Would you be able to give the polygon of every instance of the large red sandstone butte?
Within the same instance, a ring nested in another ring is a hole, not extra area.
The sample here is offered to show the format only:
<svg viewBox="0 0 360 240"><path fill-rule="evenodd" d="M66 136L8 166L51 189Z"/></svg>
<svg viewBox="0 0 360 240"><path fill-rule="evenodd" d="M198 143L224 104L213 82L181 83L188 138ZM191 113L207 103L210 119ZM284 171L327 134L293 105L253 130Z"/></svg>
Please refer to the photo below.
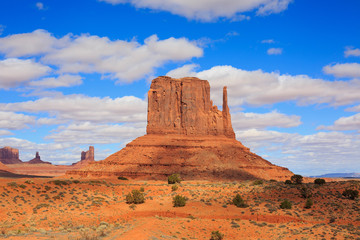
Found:
<svg viewBox="0 0 360 240"><path fill-rule="evenodd" d="M186 180L191 179L228 180L267 179L284 180L293 175L288 169L274 165L252 152L235 139L235 135L232 128L231 119L227 102L227 90L224 86L223 95L223 106L220 112L210 99L210 86L208 81L195 78L174 79L169 77L159 77L153 80L148 95L148 115L147 134L134 140L121 150L113 154L104 160L92 163L81 169L67 172L67 176L92 177L113 177L118 176L141 179L165 179L169 174L178 173Z"/></svg>
<svg viewBox="0 0 360 240"><path fill-rule="evenodd" d="M22 163L22 162L19 158L19 150L17 149L6 146L7 147L1 148L0 149L0 162L4 163L5 164L15 164Z"/></svg>

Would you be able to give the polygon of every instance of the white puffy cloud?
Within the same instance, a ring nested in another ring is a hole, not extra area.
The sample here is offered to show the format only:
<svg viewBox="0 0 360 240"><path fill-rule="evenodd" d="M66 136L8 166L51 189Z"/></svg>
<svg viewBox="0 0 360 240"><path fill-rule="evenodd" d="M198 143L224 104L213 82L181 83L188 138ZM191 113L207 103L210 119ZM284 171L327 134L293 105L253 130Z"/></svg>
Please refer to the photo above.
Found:
<svg viewBox="0 0 360 240"><path fill-rule="evenodd" d="M37 1L36 6L38 9L39 10L44 10L44 4L42 2L38 2Z"/></svg>
<svg viewBox="0 0 360 240"><path fill-rule="evenodd" d="M346 47L346 49L344 53L345 57L356 56L354 57L359 57L360 55L360 49L351 47Z"/></svg>
<svg viewBox="0 0 360 240"><path fill-rule="evenodd" d="M360 112L360 105L359 105L345 109L346 111L355 112Z"/></svg>
<svg viewBox="0 0 360 240"><path fill-rule="evenodd" d="M1 129L15 130L22 129L28 126L28 124L34 124L35 122L35 117L22 114L20 114L12 112L6 112L0 111L0 129Z"/></svg>
<svg viewBox="0 0 360 240"><path fill-rule="evenodd" d="M269 127L279 127L286 128L299 126L301 123L300 116L291 115L291 116L280 113L276 111L271 112L262 114L263 113L253 113L247 112L249 113L240 112L232 114L231 119L232 117L232 124L235 129L263 129Z"/></svg>
<svg viewBox="0 0 360 240"><path fill-rule="evenodd" d="M338 130L342 131L351 130L356 130L360 132L360 113L347 117L342 117L336 120L332 126L320 126L318 129Z"/></svg>
<svg viewBox="0 0 360 240"><path fill-rule="evenodd" d="M189 19L194 19L204 21L213 21L219 18L224 18L233 19L245 12L257 10L257 15L266 15L274 13L278 13L287 9L288 5L292 0L200 0L196 1L186 0L98 0L112 4L122 4L129 3L133 5L137 8L146 8L167 11L173 14L183 16Z"/></svg>
<svg viewBox="0 0 360 240"><path fill-rule="evenodd" d="M195 72L194 70L200 66L196 64L187 64L183 66L172 70L167 73L166 75L174 78L191 77L195 77L197 74L196 70Z"/></svg>
<svg viewBox="0 0 360 240"><path fill-rule="evenodd" d="M75 144L101 144L118 143L135 139L135 138L145 134L145 121L143 124L137 125L126 124L122 125L114 124L115 125L103 124L93 124L89 122L84 122L77 124L71 124L67 126L60 126L56 131L56 132L47 136L46 139L51 139L57 142L63 142Z"/></svg>
<svg viewBox="0 0 360 240"><path fill-rule="evenodd" d="M336 106L352 104L360 102L360 80L355 79L347 81L328 81L321 79L315 79L305 75L282 75L277 72L266 73L261 70L249 71L235 68L231 66L217 66L195 73L193 69L182 67L181 71L173 70L166 75L171 76L172 73L176 73L178 77L191 75L209 81L211 86L211 97L217 105L222 105L222 90L223 86L228 86L229 105L236 106L244 104L257 105L262 105L271 104L288 101L296 101L299 105L320 104L328 104Z"/></svg>
<svg viewBox="0 0 360 240"><path fill-rule="evenodd" d="M282 48L271 48L267 50L267 54L270 55L281 55L283 50Z"/></svg>
<svg viewBox="0 0 360 240"><path fill-rule="evenodd" d="M82 77L78 75L73 75L66 74L56 77L44 78L40 80L36 81L33 81L29 83L30 86L34 86L38 87L47 88L68 87L74 86L78 85L81 85L82 83Z"/></svg>
<svg viewBox="0 0 360 240"><path fill-rule="evenodd" d="M45 75L51 70L50 68L41 64L37 63L32 60L23 60L15 58L8 58L10 59L0 60L0 88L4 88L6 89L20 85L29 81Z"/></svg>
<svg viewBox="0 0 360 240"><path fill-rule="evenodd" d="M34 113L38 113L43 112L47 113L51 116L55 116L54 119L43 118L39 119L39 124L58 124L67 121L88 121L98 123L102 123L113 122L117 123L122 122L146 122L146 116L147 102L141 99L131 96L127 96L113 99L108 97L101 98L97 97L90 97L82 95L60 95L62 96L49 97L45 97L34 101L30 101L13 103L0 103L0 111L16 111Z"/></svg>
<svg viewBox="0 0 360 240"><path fill-rule="evenodd" d="M69 34L62 38L58 39L53 36L45 30L39 29L29 33L15 34L0 38L0 52L4 53L7 57L11 57L36 56L40 54L44 54L49 52L57 48L65 47L70 40L70 34Z"/></svg>
<svg viewBox="0 0 360 240"><path fill-rule="evenodd" d="M347 134L340 132L320 132L309 135L305 135L285 133L275 131L271 131L250 129L250 130L236 132L237 138L246 146L250 147L252 151L261 155L266 152L267 154L266 159L277 165L283 166L287 167L295 173L311 175L316 175L325 173L338 172L360 171L360 167L358 163L358 157L360 153L360 135Z"/></svg>
<svg viewBox="0 0 360 240"><path fill-rule="evenodd" d="M346 77L353 78L360 77L360 64L358 63L346 63L342 64L338 63L333 65L328 65L323 68L323 70L326 74L330 74L340 78L342 77Z"/></svg>
<svg viewBox="0 0 360 240"><path fill-rule="evenodd" d="M106 37L102 37L85 34L78 36L74 36L69 34L61 38L56 38L48 32L44 30L37 30L31 33L19 34L11 35L0 39L0 52L4 53L7 57L22 57L33 56L40 57L40 61L44 64L52 65L57 67L59 73L99 73L108 78L116 79L121 82L131 82L142 78L152 73L156 67L157 68L170 61L182 61L202 56L203 52L202 48L198 47L196 42L192 42L185 38L171 38L160 40L155 34L146 39L143 44L134 41L112 40Z"/></svg>
<svg viewBox="0 0 360 240"><path fill-rule="evenodd" d="M13 133L7 130L0 129L0 136L13 135Z"/></svg>

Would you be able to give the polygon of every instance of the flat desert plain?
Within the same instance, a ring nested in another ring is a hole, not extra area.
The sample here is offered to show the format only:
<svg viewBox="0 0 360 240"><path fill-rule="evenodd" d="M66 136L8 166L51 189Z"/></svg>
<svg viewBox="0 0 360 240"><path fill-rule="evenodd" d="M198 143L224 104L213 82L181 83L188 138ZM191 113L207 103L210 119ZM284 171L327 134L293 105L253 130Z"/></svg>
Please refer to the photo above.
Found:
<svg viewBox="0 0 360 240"><path fill-rule="evenodd" d="M181 181L177 189L165 181L144 181L109 179L94 180L84 179L46 179L34 178L8 179L2 178L0 182L0 238L9 239L71 239L76 240L85 239L147 239L151 240L164 239L211 239L211 233L218 230L225 239L360 239L360 205L359 199L352 200L344 197L341 193L346 189L360 190L360 181L328 181L323 185L317 185L311 182L298 185L272 181L215 182L205 181ZM125 196L133 190L138 190L144 194L145 202L141 204L127 204ZM186 205L182 207L173 207L173 198L176 194L187 198ZM231 202L238 193L249 207L243 208L237 207ZM305 208L304 186L308 198L312 198L313 204L310 208ZM292 209L281 209L280 205L287 198L292 204Z"/></svg>

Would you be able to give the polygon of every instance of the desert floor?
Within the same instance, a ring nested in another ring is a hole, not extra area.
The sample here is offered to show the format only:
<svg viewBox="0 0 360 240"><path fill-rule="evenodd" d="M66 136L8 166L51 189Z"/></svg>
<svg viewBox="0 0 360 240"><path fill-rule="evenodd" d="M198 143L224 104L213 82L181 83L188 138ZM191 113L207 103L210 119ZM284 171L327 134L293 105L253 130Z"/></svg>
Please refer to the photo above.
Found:
<svg viewBox="0 0 360 240"><path fill-rule="evenodd" d="M324 185L317 185L310 183L299 185L287 185L282 182L268 181L222 182L194 181L183 181L175 192L166 181L141 181L112 179L100 180L47 179L33 178L9 179L4 177L0 181L0 238L15 239L121 239L210 239L212 231L218 231L224 235L224 239L360 239L360 199L350 200L342 196L342 192L346 189L360 190L360 181L348 181L328 182ZM145 196L145 203L133 205L126 203L125 196L134 189L142 190ZM314 204L310 209L304 208L306 200L301 196L300 189L305 186L310 190ZM188 197L185 207L173 207L172 199L177 194ZM232 204L232 200L236 194L240 194L249 206L245 208L239 208ZM280 208L280 204L285 198L292 202L292 209L286 210Z"/></svg>

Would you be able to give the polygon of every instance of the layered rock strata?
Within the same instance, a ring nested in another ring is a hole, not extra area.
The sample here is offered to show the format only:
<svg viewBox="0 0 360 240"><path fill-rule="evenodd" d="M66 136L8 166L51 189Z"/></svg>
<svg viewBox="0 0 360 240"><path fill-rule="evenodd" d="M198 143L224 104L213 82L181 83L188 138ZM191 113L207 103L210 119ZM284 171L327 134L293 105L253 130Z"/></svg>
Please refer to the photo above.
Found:
<svg viewBox="0 0 360 240"><path fill-rule="evenodd" d="M220 112L210 99L210 86L207 81L194 78L173 79L168 77L159 77L153 80L148 95L148 115L147 134L134 140L121 150L105 159L88 165L81 169L67 172L68 176L91 177L114 177L119 176L142 179L164 179L172 173L180 173L184 179L234 180L257 179L257 178L283 180L293 175L288 169L274 165L255 154L235 139L235 135L232 128L231 119L227 102L227 88L223 88L223 106Z"/></svg>
<svg viewBox="0 0 360 240"><path fill-rule="evenodd" d="M1 148L0 149L0 162L1 162L5 164L13 164L22 163L22 162L19 158L19 150L17 149L6 146L7 147Z"/></svg>

